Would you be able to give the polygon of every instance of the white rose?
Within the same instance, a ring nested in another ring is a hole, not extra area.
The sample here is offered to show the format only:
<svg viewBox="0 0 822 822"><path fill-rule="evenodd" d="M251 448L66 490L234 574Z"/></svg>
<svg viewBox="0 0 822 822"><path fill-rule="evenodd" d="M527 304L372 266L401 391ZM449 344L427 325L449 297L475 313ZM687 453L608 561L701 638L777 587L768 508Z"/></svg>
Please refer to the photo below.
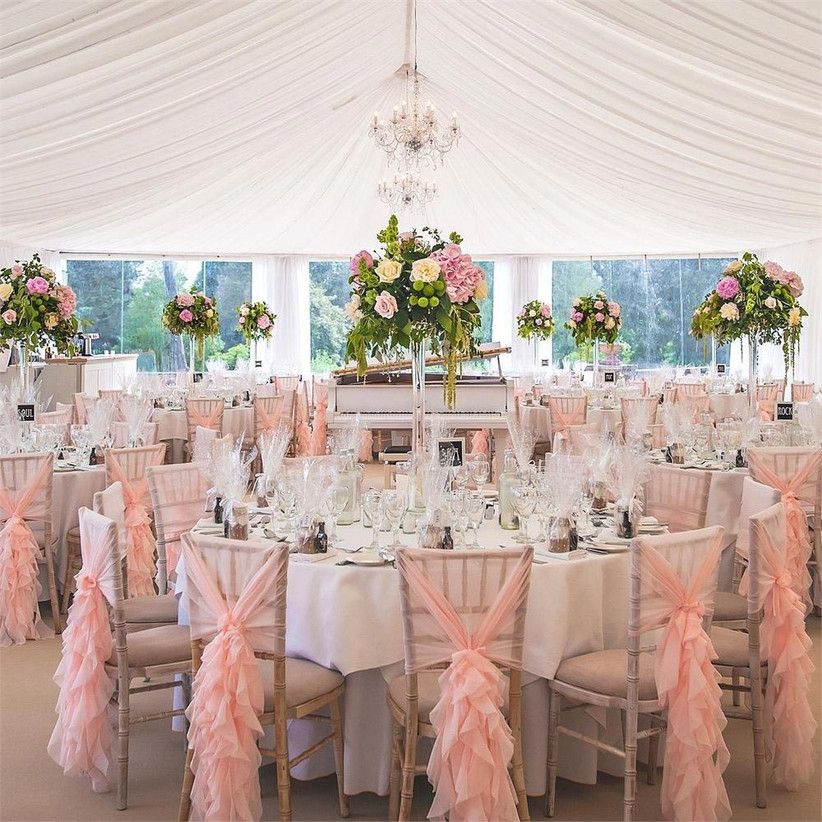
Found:
<svg viewBox="0 0 822 822"><path fill-rule="evenodd" d="M732 302L724 303L720 310L720 314L724 319L733 321L739 319L739 312L737 306Z"/></svg>
<svg viewBox="0 0 822 822"><path fill-rule="evenodd" d="M345 305L344 310L347 317L354 323L358 322L363 316L363 312L359 309L361 302L358 295L353 295L350 301Z"/></svg>
<svg viewBox="0 0 822 822"><path fill-rule="evenodd" d="M440 271L440 266L438 262L429 258L415 261L412 265L411 281L421 281L427 283L435 282L439 277Z"/></svg>
<svg viewBox="0 0 822 822"><path fill-rule="evenodd" d="M376 271L381 282L393 282L399 278L402 270L402 263L388 259L382 259L377 267Z"/></svg>
<svg viewBox="0 0 822 822"><path fill-rule="evenodd" d="M765 301L765 305L770 309L776 308L777 304L777 300L773 297L768 297Z"/></svg>
<svg viewBox="0 0 822 822"><path fill-rule="evenodd" d="M206 313L206 316L210 318L211 317L213 317L214 313L213 309L208 309Z"/></svg>
<svg viewBox="0 0 822 822"><path fill-rule="evenodd" d="M9 283L0 284L0 302L4 302L10 298L12 291L12 287Z"/></svg>
<svg viewBox="0 0 822 822"><path fill-rule="evenodd" d="M581 303L581 299L577 298L573 301L573 307L579 307Z"/></svg>
<svg viewBox="0 0 822 822"><path fill-rule="evenodd" d="M608 317L605 322L605 328L610 330L610 329L614 328L615 325L615 321L612 317Z"/></svg>
<svg viewBox="0 0 822 822"><path fill-rule="evenodd" d="M535 317L537 313L535 310L530 310L529 315L531 317Z"/></svg>
<svg viewBox="0 0 822 822"><path fill-rule="evenodd" d="M742 261L738 260L734 260L728 265L724 271L725 274L734 274L741 270L743 266Z"/></svg>
<svg viewBox="0 0 822 822"><path fill-rule="evenodd" d="M246 305L242 305L240 308L240 315L244 317L248 315L249 311L248 307Z"/></svg>

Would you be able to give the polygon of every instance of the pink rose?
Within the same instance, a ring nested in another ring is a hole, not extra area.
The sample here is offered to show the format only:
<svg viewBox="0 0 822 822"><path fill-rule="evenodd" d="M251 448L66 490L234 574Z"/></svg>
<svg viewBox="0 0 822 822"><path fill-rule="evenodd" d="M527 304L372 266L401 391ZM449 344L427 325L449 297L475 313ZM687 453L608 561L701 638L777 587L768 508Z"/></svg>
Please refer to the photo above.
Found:
<svg viewBox="0 0 822 822"><path fill-rule="evenodd" d="M444 246L442 250L438 252L438 257L441 256L446 259L456 259L462 256L461 246L453 243L449 243Z"/></svg>
<svg viewBox="0 0 822 822"><path fill-rule="evenodd" d="M181 308L185 308L193 306L195 302L194 296L190 294L181 294L177 296L176 301L177 306Z"/></svg>
<svg viewBox="0 0 822 822"><path fill-rule="evenodd" d="M619 317L621 311L620 306L616 301L611 301L608 306L609 314L613 317Z"/></svg>
<svg viewBox="0 0 822 822"><path fill-rule="evenodd" d="M599 323L605 322L604 321L605 317L602 313L598 312L595 316L595 320Z"/></svg>
<svg viewBox="0 0 822 822"><path fill-rule="evenodd" d="M572 314L572 319L573 321L578 323L582 321L583 319L583 315L582 313L577 311Z"/></svg>
<svg viewBox="0 0 822 822"><path fill-rule="evenodd" d="M11 278L16 279L23 275L24 271L22 266L18 264L11 265Z"/></svg>
<svg viewBox="0 0 822 822"><path fill-rule="evenodd" d="M192 312L187 309L184 309L179 313L179 317L182 322L186 323L190 323L194 318Z"/></svg>
<svg viewBox="0 0 822 822"><path fill-rule="evenodd" d="M271 324L271 320L267 314L261 314L257 319L256 323L258 328L263 330L268 328Z"/></svg>
<svg viewBox="0 0 822 822"><path fill-rule="evenodd" d="M377 313L384 318L389 319L394 316L398 309L397 301L388 291L382 291L376 299L374 308Z"/></svg>
<svg viewBox="0 0 822 822"><path fill-rule="evenodd" d="M365 265L366 269L372 270L374 263L372 255L367 250L362 250L352 257L350 261L350 269L352 273L358 273L360 270L360 266L361 260Z"/></svg>
<svg viewBox="0 0 822 822"><path fill-rule="evenodd" d="M213 299L207 296L203 296L204 301L206 305L211 306L213 303Z"/></svg>
<svg viewBox="0 0 822 822"><path fill-rule="evenodd" d="M803 293L804 287L802 280L796 272L789 272L783 269L779 264L770 261L766 261L763 265L767 275L771 279L784 285L788 286L793 296L798 298Z"/></svg>
<svg viewBox="0 0 822 822"><path fill-rule="evenodd" d="M722 298L727 300L732 299L738 295L740 290L740 286L738 280L731 276L725 276L717 283L716 290L717 294Z"/></svg>
<svg viewBox="0 0 822 822"><path fill-rule="evenodd" d="M37 276L30 279L26 282L26 287L30 295L37 294L47 294L49 289L49 285L46 279L39 276Z"/></svg>
<svg viewBox="0 0 822 822"><path fill-rule="evenodd" d="M16 311L12 309L8 309L2 314L2 318L8 326L16 321L17 317Z"/></svg>
<svg viewBox="0 0 822 822"><path fill-rule="evenodd" d="M544 318L549 318L551 315L551 308L547 304L543 303L541 307L541 313Z"/></svg>
<svg viewBox="0 0 822 822"><path fill-rule="evenodd" d="M602 300L598 300L594 302L594 307L599 310L603 309L604 307L604 303Z"/></svg>
<svg viewBox="0 0 822 822"><path fill-rule="evenodd" d="M538 317L535 321L535 324L538 326L542 326L543 322L543 320L539 318Z"/></svg>

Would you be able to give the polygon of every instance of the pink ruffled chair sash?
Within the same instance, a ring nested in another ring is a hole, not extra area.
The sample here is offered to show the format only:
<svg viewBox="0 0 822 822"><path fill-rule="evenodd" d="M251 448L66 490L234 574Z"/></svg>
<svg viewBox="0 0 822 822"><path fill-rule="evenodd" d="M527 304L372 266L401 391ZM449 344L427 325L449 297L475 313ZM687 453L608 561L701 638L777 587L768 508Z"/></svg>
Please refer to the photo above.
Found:
<svg viewBox="0 0 822 822"><path fill-rule="evenodd" d="M210 570L199 554L184 540L185 571L191 596L196 596L201 621L204 613L215 629L203 653L201 665L195 677L193 699L186 712L190 722L188 740L193 752L192 818L207 820L259 820L262 814L258 769L262 760L256 743L263 730L258 718L264 707L263 684L249 633L266 597L276 585L282 585L282 557L274 552L246 584L233 607L229 608ZM196 631L192 619L192 637Z"/></svg>
<svg viewBox="0 0 822 822"><path fill-rule="evenodd" d="M484 429L479 429L472 434L471 453L474 454L482 454L489 455L490 452L488 431Z"/></svg>
<svg viewBox="0 0 822 822"><path fill-rule="evenodd" d="M128 592L130 597L155 595L153 580L156 572L154 558L156 547L156 541L151 529L151 521L148 513L149 499L146 479L129 481L121 465L113 453L109 452L107 456L108 468L114 480L121 483L125 505L124 517L125 521L127 545Z"/></svg>
<svg viewBox="0 0 822 822"><path fill-rule="evenodd" d="M518 819L516 794L508 769L514 746L513 736L502 712L505 678L489 656L487 647L527 596L532 552L526 550L482 620L475 634L471 636L453 606L404 552L398 555L398 566L415 597L419 598L455 647L449 666L439 678L441 697L429 716L437 734L426 772L436 792L428 817L433 819L447 816L452 822L485 820L512 821Z"/></svg>
<svg viewBox="0 0 822 822"><path fill-rule="evenodd" d="M807 520L797 493L822 463L822 451L810 455L798 472L787 482L768 466L759 455L752 451L748 455L749 468L758 481L763 481L778 491L785 509L787 565L792 577L794 589L804 604L806 611L810 609L812 603L810 593L812 581L807 565L812 551Z"/></svg>
<svg viewBox="0 0 822 822"><path fill-rule="evenodd" d="M722 545L720 535L688 583L684 584L662 554L640 539L640 565L643 578L668 607L641 626L642 631L657 627L665 620L655 655L655 679L660 706L667 710L667 736L661 798L662 811L666 818L678 820L708 820L729 819L731 811L722 775L730 759L722 734L726 722L721 705L720 676L711 663L717 655L703 625L705 591L714 586Z"/></svg>
<svg viewBox="0 0 822 822"><path fill-rule="evenodd" d="M77 577L77 588L68 615L67 627L62 636L62 659L53 678L60 690L56 708L57 720L48 744L48 753L67 775L89 777L95 792L108 791L113 733L107 717L107 707L114 690L114 680L107 675L104 665L114 649L106 599L113 600L117 577L117 531L115 522L84 508L80 512L83 565Z"/></svg>
<svg viewBox="0 0 822 822"><path fill-rule="evenodd" d="M768 661L765 714L770 727L767 739L771 755L774 782L792 791L811 779L814 771L814 737L817 726L809 701L809 690L814 667L810 657L811 641L806 631L804 605L793 585L793 579L785 552L777 547L761 522L752 519L758 553L759 598L763 608L763 619L760 630L762 657Z"/></svg>
<svg viewBox="0 0 822 822"><path fill-rule="evenodd" d="M52 460L47 457L23 490L15 493L0 486L0 520L4 521L0 534L0 647L16 644L23 644L28 639L46 638L54 634L41 621L38 603L40 588L38 580L38 561L41 556L41 551L33 531L25 520L26 515L39 491L45 486L52 468Z"/></svg>

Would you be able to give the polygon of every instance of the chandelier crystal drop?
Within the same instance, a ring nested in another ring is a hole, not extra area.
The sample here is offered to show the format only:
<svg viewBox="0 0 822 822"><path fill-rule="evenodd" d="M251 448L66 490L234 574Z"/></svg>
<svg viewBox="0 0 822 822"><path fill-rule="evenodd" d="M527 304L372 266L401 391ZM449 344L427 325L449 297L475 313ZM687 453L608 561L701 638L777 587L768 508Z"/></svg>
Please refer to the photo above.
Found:
<svg viewBox="0 0 822 822"><path fill-rule="evenodd" d="M406 171L417 170L427 165L433 169L442 164L444 155L459 142L460 128L455 111L447 125L440 122L434 107L430 102L423 102L420 91L416 68L407 70L406 81L406 96L393 110L390 120L384 122L375 111L369 130L377 145L385 151L391 166Z"/></svg>
<svg viewBox="0 0 822 822"><path fill-rule="evenodd" d="M395 210L406 210L422 207L433 200L437 193L436 183L427 181L414 172L394 175L393 180L384 180L378 184L378 194L380 198Z"/></svg>

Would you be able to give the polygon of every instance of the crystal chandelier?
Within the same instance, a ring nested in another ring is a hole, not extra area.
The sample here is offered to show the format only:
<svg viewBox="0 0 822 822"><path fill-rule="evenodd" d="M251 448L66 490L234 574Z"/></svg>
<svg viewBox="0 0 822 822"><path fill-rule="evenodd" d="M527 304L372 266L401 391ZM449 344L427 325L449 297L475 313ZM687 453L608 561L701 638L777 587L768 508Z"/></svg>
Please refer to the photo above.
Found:
<svg viewBox="0 0 822 822"><path fill-rule="evenodd" d="M437 193L436 183L425 180L415 173L407 172L403 174L396 174L392 181L384 180L378 184L378 194L381 199L394 209L403 210L422 207L433 200Z"/></svg>
<svg viewBox="0 0 822 822"><path fill-rule="evenodd" d="M409 171L427 165L434 169L443 162L444 155L459 142L460 128L455 111L452 116L447 126L439 121L434 106L429 102L423 103L419 87L419 80L416 67L406 69L406 97L393 110L390 120L386 121L381 120L378 113L374 113L370 128L371 134L378 146L385 150L390 165Z"/></svg>

